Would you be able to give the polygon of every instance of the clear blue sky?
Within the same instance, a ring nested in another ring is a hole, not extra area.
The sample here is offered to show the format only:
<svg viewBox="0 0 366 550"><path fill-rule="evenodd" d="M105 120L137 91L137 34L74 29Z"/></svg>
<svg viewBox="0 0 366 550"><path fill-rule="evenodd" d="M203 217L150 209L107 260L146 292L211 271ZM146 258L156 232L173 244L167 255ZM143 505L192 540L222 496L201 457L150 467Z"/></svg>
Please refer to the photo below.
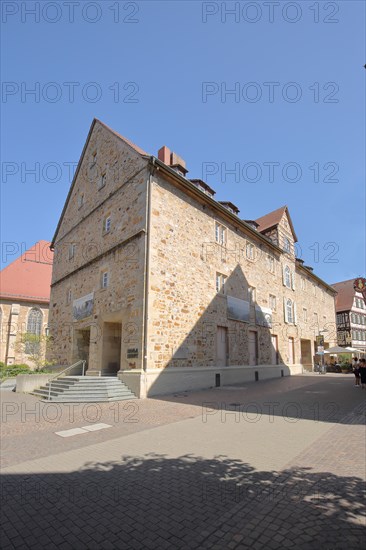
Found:
<svg viewBox="0 0 366 550"><path fill-rule="evenodd" d="M190 178L203 177L217 192L216 199L233 201L240 209L240 217L252 220L287 203L299 240L299 255L328 283L365 275L365 61L365 5L364 1L306 2L255 2L202 2L198 1L80 2L69 5L63 1L53 2L2 2L2 217L3 267L16 257L3 254L7 243L29 247L40 239L51 240L70 185L68 163L77 163L92 120L95 116L154 155L164 143L186 159ZM271 182L269 165L263 163L275 163ZM40 7L35 16L25 10L30 10ZM235 14L227 13L237 5L239 9ZM36 176L26 171L36 166ZM224 171L238 169L236 176ZM36 88L36 96L25 92Z"/></svg>

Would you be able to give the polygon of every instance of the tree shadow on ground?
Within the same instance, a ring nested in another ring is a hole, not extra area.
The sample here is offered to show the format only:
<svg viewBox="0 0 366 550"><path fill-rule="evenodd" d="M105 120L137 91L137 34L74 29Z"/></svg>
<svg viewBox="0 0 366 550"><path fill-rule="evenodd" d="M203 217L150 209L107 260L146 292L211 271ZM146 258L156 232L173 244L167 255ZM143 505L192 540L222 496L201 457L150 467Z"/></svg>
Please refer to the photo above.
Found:
<svg viewBox="0 0 366 550"><path fill-rule="evenodd" d="M327 472L316 473L306 468L289 469L279 472L257 471L248 464L221 455L210 459L189 455L173 458L164 455L148 454L142 457L122 456L120 461L110 462L88 463L80 470L73 473L2 475L2 519L3 531L2 548L114 549L229 549L233 548L276 549L286 548L354 550L366 547L364 483L359 477L341 477Z"/></svg>

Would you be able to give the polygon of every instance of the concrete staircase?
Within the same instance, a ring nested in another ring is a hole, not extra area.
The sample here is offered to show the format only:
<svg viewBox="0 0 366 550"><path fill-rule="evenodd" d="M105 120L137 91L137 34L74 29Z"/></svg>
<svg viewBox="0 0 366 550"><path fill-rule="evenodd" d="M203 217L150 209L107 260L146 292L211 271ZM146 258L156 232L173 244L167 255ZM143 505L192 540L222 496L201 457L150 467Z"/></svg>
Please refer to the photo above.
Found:
<svg viewBox="0 0 366 550"><path fill-rule="evenodd" d="M50 400L54 402L76 403L93 402L107 402L136 399L136 397L125 384L116 377L68 376L53 380L51 384ZM49 393L49 382L47 384L33 391L32 394L42 398L48 401Z"/></svg>

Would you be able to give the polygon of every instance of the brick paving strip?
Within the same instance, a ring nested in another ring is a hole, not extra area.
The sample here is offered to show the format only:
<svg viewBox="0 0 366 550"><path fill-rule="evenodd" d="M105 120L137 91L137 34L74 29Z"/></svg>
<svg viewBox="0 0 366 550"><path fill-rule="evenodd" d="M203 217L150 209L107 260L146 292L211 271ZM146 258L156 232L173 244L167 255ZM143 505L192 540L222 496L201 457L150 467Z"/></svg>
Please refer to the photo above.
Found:
<svg viewBox="0 0 366 550"><path fill-rule="evenodd" d="M346 389L348 402L356 401L357 407L340 408L332 419L314 421L313 397L324 393L325 389L335 392L340 382L308 380L301 387L296 380L278 386L275 382L238 391L196 393L189 396L188 403L179 405L188 414L198 402L220 402L221 411L202 407L207 414L168 423L86 446L82 446L9 466L2 470L3 548L39 548L90 549L94 548L139 549L242 548L267 549L298 548L302 549L343 550L363 548L365 541L365 503L363 491L365 478L365 406L360 393L356 398L349 387L339 386L339 397ZM280 402L284 388L288 388L287 400L302 399L302 418L285 418L281 415L262 415L258 420L253 412L238 413L237 405L246 394L252 401L258 392L266 399ZM98 433L113 433L111 428ZM62 440L67 444L75 437Z"/></svg>

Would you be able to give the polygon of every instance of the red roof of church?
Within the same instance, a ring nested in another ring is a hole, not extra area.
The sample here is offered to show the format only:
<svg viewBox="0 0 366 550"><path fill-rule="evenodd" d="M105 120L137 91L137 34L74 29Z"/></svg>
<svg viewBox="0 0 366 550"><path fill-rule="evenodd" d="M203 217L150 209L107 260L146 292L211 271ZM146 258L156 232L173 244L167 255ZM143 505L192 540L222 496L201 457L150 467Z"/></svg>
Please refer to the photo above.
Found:
<svg viewBox="0 0 366 550"><path fill-rule="evenodd" d="M50 298L50 289L52 270L53 252L49 249L51 243L41 240L6 267L0 273L0 297L4 299L9 299L21 301L28 301L48 303Z"/></svg>

